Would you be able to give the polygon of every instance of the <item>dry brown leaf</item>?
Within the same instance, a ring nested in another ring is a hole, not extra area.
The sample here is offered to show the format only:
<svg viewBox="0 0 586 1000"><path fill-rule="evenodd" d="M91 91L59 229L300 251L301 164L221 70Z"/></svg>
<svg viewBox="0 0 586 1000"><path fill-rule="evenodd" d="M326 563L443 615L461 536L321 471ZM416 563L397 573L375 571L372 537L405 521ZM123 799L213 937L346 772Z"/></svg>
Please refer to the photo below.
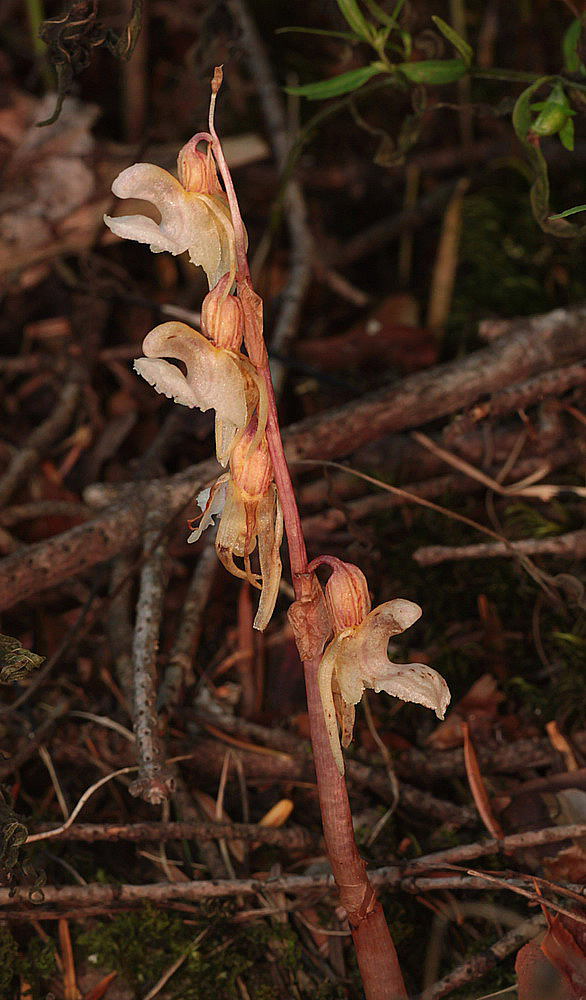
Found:
<svg viewBox="0 0 586 1000"><path fill-rule="evenodd" d="M259 821L259 826L270 827L280 827L287 821L294 807L292 800L284 798L277 802L274 806L269 809Z"/></svg>
<svg viewBox="0 0 586 1000"><path fill-rule="evenodd" d="M194 795L198 804L208 819L213 822L218 821L216 800L206 793L200 790L195 790ZM243 863L245 856L245 849L243 841L226 838L226 842L232 854L239 863ZM221 821L228 823L233 823L228 814L222 808Z"/></svg>
<svg viewBox="0 0 586 1000"><path fill-rule="evenodd" d="M64 1000L81 1000L81 994L77 986L76 975L72 946L68 923L65 919L58 920L58 932L63 969L64 995Z"/></svg>
<svg viewBox="0 0 586 1000"><path fill-rule="evenodd" d="M578 764L572 749L567 740L559 730L556 722L553 720L547 723L545 727L552 746L562 755L567 771L574 771L578 770Z"/></svg>
<svg viewBox="0 0 586 1000"><path fill-rule="evenodd" d="M503 832L493 813L479 767L475 751L470 739L467 723L463 722L462 727L464 739L464 757L467 777L477 810L489 833L494 837L500 840L503 836Z"/></svg>
<svg viewBox="0 0 586 1000"><path fill-rule="evenodd" d="M487 673L481 676L448 714L446 719L437 726L426 742L437 749L449 749L462 745L463 741L462 721L466 721L474 733L480 726L484 736L488 724L493 722L497 718L499 706L505 698L504 694L498 690L498 682L491 674Z"/></svg>
<svg viewBox="0 0 586 1000"><path fill-rule="evenodd" d="M101 1000L105 996L108 989L113 980L117 977L118 973L114 971L103 977L104 978L84 996L84 1000Z"/></svg>

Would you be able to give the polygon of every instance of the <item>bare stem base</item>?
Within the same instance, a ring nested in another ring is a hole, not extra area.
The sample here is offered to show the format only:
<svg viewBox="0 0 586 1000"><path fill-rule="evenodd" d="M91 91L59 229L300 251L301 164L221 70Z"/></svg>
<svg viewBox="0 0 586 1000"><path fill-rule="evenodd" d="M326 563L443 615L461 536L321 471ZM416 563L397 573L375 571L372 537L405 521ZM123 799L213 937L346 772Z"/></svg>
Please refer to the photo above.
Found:
<svg viewBox="0 0 586 1000"><path fill-rule="evenodd" d="M340 893L340 901L346 910L351 928L366 1000L406 1000L407 995L395 948L381 907L366 873L365 863L359 854L355 840L346 784L339 772L331 752L317 682L318 657L304 663L311 737L327 855Z"/></svg>

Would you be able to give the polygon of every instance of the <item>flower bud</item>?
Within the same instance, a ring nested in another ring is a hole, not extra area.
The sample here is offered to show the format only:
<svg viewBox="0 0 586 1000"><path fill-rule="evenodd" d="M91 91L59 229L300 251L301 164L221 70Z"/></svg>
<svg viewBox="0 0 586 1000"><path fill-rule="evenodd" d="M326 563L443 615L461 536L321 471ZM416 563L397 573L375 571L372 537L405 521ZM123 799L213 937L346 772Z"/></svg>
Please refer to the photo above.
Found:
<svg viewBox="0 0 586 1000"><path fill-rule="evenodd" d="M261 436L255 446L254 439L258 437L257 432L257 419L255 415L248 425L242 436L233 449L230 458L230 466L233 480L245 501L254 501L266 496L273 474L272 466L265 434Z"/></svg>
<svg viewBox="0 0 586 1000"><path fill-rule="evenodd" d="M360 568L329 556L327 565L332 565L333 571L326 585L325 592L325 598L331 623L335 634L358 625L363 621L370 611L371 603L366 579Z"/></svg>
<svg viewBox="0 0 586 1000"><path fill-rule="evenodd" d="M226 288L230 275L225 275L205 297L201 309L201 325L202 331L216 346L238 352L242 343L244 328L244 314L242 304L236 296L226 294Z"/></svg>

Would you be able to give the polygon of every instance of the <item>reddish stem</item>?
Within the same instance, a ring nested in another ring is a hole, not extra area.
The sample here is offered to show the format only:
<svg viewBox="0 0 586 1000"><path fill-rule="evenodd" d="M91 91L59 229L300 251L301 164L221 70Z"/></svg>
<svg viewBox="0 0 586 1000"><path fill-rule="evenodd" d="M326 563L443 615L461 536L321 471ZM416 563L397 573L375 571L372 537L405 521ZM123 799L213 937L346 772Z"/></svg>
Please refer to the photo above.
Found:
<svg viewBox="0 0 586 1000"><path fill-rule="evenodd" d="M340 895L340 900L347 913L352 932L366 1000L406 1000L407 995L395 948L381 907L366 873L365 864L358 851L354 836L352 819L345 780L340 775L332 754L318 688L317 675L320 657L304 662L311 741L318 783L318 790L326 850Z"/></svg>
<svg viewBox="0 0 586 1000"><path fill-rule="evenodd" d="M346 784L340 775L331 751L317 681L320 656L304 663L310 729L326 849L343 906L346 910L351 927L366 1000L406 1000L407 994L393 942L381 907L366 873L365 864L359 854L355 840ZM211 116L209 124L213 153L221 173L232 216L235 235L238 292L245 315L245 343L250 358L265 382L268 397L267 440L286 528L292 577L297 601L311 595L311 577L298 508L280 434L277 409L266 348L262 334L262 302L252 287L246 253L246 236L232 179Z"/></svg>

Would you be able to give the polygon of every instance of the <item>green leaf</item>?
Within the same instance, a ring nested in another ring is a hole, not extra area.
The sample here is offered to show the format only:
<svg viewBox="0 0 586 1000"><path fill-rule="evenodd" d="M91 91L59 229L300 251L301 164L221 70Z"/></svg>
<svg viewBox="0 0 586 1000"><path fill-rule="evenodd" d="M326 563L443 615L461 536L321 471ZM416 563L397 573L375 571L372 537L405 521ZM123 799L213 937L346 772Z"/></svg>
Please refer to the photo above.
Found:
<svg viewBox="0 0 586 1000"><path fill-rule="evenodd" d="M406 62L397 64L396 68L409 80L414 83L443 84L452 82L462 77L467 71L467 66L463 59L456 59L452 60L425 60L417 62Z"/></svg>
<svg viewBox="0 0 586 1000"><path fill-rule="evenodd" d="M562 49L565 69L573 73L579 72L581 67L577 48L582 27L581 19L575 19L570 25L563 36L562 43Z"/></svg>
<svg viewBox="0 0 586 1000"><path fill-rule="evenodd" d="M398 0L392 15L387 14L374 0L363 0L368 8L370 13L390 29L391 29L395 26L397 18L405 0Z"/></svg>
<svg viewBox="0 0 586 1000"><path fill-rule="evenodd" d="M373 26L366 21L359 8L356 0L337 0L338 7L350 27L357 36L365 41L370 42L373 35Z"/></svg>
<svg viewBox="0 0 586 1000"><path fill-rule="evenodd" d="M540 78L523 91L517 100L512 115L512 123L518 138L525 144L527 136L532 124L531 113L531 99L534 93L542 86L552 79L549 77L545 76Z"/></svg>
<svg viewBox="0 0 586 1000"><path fill-rule="evenodd" d="M373 76L381 73L381 66L377 64L371 64L367 66L352 70L327 80L305 85L285 88L287 93L306 97L310 100L318 100L342 95L358 89Z"/></svg>
<svg viewBox="0 0 586 1000"><path fill-rule="evenodd" d="M568 209L563 212L555 214L550 216L550 220L562 219L581 212L586 211L586 205L581 205Z"/></svg>
<svg viewBox="0 0 586 1000"><path fill-rule="evenodd" d="M390 26L382 28L375 32L375 36L373 40L373 46L378 53L382 53L386 47L391 30L392 30Z"/></svg>
<svg viewBox="0 0 586 1000"><path fill-rule="evenodd" d="M561 132L568 120L574 115L562 86L559 82L555 82L546 101L539 102L530 105L530 110L539 110L538 118L531 124L530 132L539 136L549 136Z"/></svg>
<svg viewBox="0 0 586 1000"><path fill-rule="evenodd" d="M348 32L321 29L298 26L287 26L275 30L275 34L294 33L301 33L313 35L318 35L332 37L336 37L346 41L355 42L360 40L354 33Z"/></svg>
<svg viewBox="0 0 586 1000"><path fill-rule="evenodd" d="M533 173L533 179L530 190L530 201L534 217L544 231L560 237L582 236L582 228L567 222L563 218L550 215L550 192L547 165L538 141L531 141L530 133L532 129L531 102L536 91L545 84L551 82L552 77L542 77L525 89L519 97L513 110L512 121L517 136L522 144Z"/></svg>
<svg viewBox="0 0 586 1000"><path fill-rule="evenodd" d="M432 19L436 26L444 36L456 49L459 52L467 67L471 66L473 55L473 51L471 46L448 24L439 16L433 15Z"/></svg>
<svg viewBox="0 0 586 1000"><path fill-rule="evenodd" d="M564 147L569 151L574 151L574 124L572 118L569 118L559 131L559 137Z"/></svg>

